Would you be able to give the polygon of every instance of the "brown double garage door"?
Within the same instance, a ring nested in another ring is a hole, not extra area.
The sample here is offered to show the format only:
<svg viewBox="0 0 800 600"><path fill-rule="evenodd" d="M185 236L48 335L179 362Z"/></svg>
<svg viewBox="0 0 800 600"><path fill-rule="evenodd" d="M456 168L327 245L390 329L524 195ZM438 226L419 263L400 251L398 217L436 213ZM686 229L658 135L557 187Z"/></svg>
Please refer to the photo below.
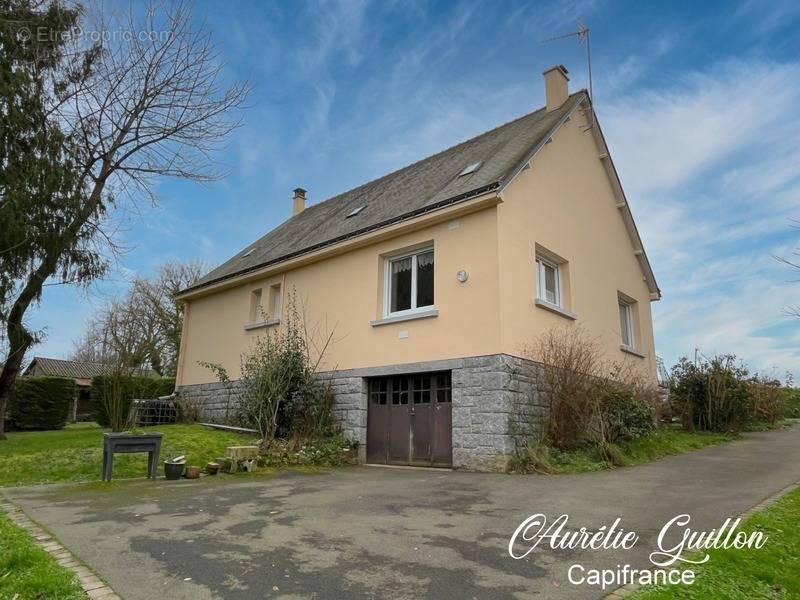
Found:
<svg viewBox="0 0 800 600"><path fill-rule="evenodd" d="M451 373L447 371L373 378L368 380L368 390L367 461L371 463L425 466L452 466L452 396Z"/></svg>

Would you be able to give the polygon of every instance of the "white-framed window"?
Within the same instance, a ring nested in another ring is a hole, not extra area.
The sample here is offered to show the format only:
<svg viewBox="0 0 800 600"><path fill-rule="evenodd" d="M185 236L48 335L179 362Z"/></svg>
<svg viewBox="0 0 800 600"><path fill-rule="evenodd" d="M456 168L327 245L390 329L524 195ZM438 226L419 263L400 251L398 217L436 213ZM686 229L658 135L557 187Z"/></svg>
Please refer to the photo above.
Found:
<svg viewBox="0 0 800 600"><path fill-rule="evenodd" d="M249 319L250 323L254 323L263 320L262 311L263 313L262 304L262 291L260 288L251 291L250 300L250 310Z"/></svg>
<svg viewBox="0 0 800 600"><path fill-rule="evenodd" d="M560 266L555 262L542 256L537 255L536 260L538 270L537 285L537 298L542 301L546 302L555 306L562 307L561 278Z"/></svg>
<svg viewBox="0 0 800 600"><path fill-rule="evenodd" d="M633 310L632 304L622 298L618 298L619 313L620 321L621 344L625 347L633 349L635 345Z"/></svg>
<svg viewBox="0 0 800 600"><path fill-rule="evenodd" d="M270 311L268 317L271 319L280 319L281 315L281 283L270 286Z"/></svg>
<svg viewBox="0 0 800 600"><path fill-rule="evenodd" d="M424 249L397 256L391 257L386 260L386 272L384 310L385 316L408 313L434 305L434 251L432 246Z"/></svg>

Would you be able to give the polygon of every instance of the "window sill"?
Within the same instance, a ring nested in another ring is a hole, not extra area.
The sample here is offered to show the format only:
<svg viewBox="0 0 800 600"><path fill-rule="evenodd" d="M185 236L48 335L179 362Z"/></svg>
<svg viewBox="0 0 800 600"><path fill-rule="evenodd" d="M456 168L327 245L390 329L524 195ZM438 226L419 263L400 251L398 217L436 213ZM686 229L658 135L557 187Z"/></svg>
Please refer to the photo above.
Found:
<svg viewBox="0 0 800 600"><path fill-rule="evenodd" d="M274 319L269 319L262 321L250 323L244 325L244 330L252 330L269 327L280 323L280 318Z"/></svg>
<svg viewBox="0 0 800 600"><path fill-rule="evenodd" d="M439 313L438 309L434 307L429 307L405 314L391 315L381 319L371 321L370 324L372 327L376 327L389 324L425 318L437 317Z"/></svg>
<svg viewBox="0 0 800 600"><path fill-rule="evenodd" d="M576 320L578 316L577 314L562 308L556 305L546 301L540 299L536 299L534 304L538 307L549 311L564 317L571 320Z"/></svg>
<svg viewBox="0 0 800 600"><path fill-rule="evenodd" d="M624 345L620 345L620 350L626 353L636 356L640 358L646 358L646 354L640 352L634 348Z"/></svg>

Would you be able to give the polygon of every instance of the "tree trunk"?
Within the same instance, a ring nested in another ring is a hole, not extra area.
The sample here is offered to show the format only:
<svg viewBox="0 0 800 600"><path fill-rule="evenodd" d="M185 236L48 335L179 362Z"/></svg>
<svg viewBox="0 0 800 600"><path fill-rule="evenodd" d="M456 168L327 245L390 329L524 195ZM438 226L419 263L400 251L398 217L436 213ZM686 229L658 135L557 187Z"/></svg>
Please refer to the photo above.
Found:
<svg viewBox="0 0 800 600"><path fill-rule="evenodd" d="M41 295L42 287L46 279L53 274L58 263L59 251L55 250L50 252L36 270L29 277L25 285L12 305L6 321L6 327L9 352L0 374L0 431L0 440L5 440L4 425L11 389L21 369L22 362L26 353L34 342L34 336L29 332L24 323L24 316L31 303Z"/></svg>
<svg viewBox="0 0 800 600"><path fill-rule="evenodd" d="M14 340L9 334L9 342L10 350L9 355L6 360L0 373L0 440L7 440L4 429L11 389L21 369L22 359L32 343L33 339L29 332L20 324L23 330L22 334L16 335ZM9 330L14 326L9 319L8 326Z"/></svg>
<svg viewBox="0 0 800 600"><path fill-rule="evenodd" d="M17 310L17 302L9 315L9 319L7 325L9 345L9 354L0 373L0 440L6 440L4 429L11 389L21 369L22 360L33 342L33 337L21 321L21 316L25 312ZM19 320L14 318L18 314Z"/></svg>

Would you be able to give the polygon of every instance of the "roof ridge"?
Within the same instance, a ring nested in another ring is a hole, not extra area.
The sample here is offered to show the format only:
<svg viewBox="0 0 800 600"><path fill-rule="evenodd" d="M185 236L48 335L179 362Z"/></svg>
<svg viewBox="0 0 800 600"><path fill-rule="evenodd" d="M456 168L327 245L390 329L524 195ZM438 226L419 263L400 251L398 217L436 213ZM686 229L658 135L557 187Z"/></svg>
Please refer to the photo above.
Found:
<svg viewBox="0 0 800 600"><path fill-rule="evenodd" d="M445 202L467 198L470 193L497 185L515 168L522 155L530 148L567 113L572 111L586 94L584 89L569 95L561 107L553 111L540 107L378 177L325 199L286 219L204 275L197 283L183 290L181 294L289 257L383 226L409 215L437 209ZM462 180L457 175L466 165L479 160L486 164ZM351 222L343 213L359 204L371 206Z"/></svg>
<svg viewBox="0 0 800 600"><path fill-rule="evenodd" d="M39 356L34 356L31 360L43 360L72 363L94 365L111 366L112 363L99 362L95 361L87 361L71 359L58 358Z"/></svg>
<svg viewBox="0 0 800 600"><path fill-rule="evenodd" d="M406 170L416 166L430 159L487 136L498 130L529 117L546 109L546 105L537 109L519 116L511 119L484 132L456 143L435 153L426 156L386 174L329 197L317 203L308 206L306 210L325 204L340 197L354 192L371 184L386 180ZM569 95L567 101L578 95L584 93L583 88ZM293 216L285 222L292 220L298 215L302 215L304 211Z"/></svg>

